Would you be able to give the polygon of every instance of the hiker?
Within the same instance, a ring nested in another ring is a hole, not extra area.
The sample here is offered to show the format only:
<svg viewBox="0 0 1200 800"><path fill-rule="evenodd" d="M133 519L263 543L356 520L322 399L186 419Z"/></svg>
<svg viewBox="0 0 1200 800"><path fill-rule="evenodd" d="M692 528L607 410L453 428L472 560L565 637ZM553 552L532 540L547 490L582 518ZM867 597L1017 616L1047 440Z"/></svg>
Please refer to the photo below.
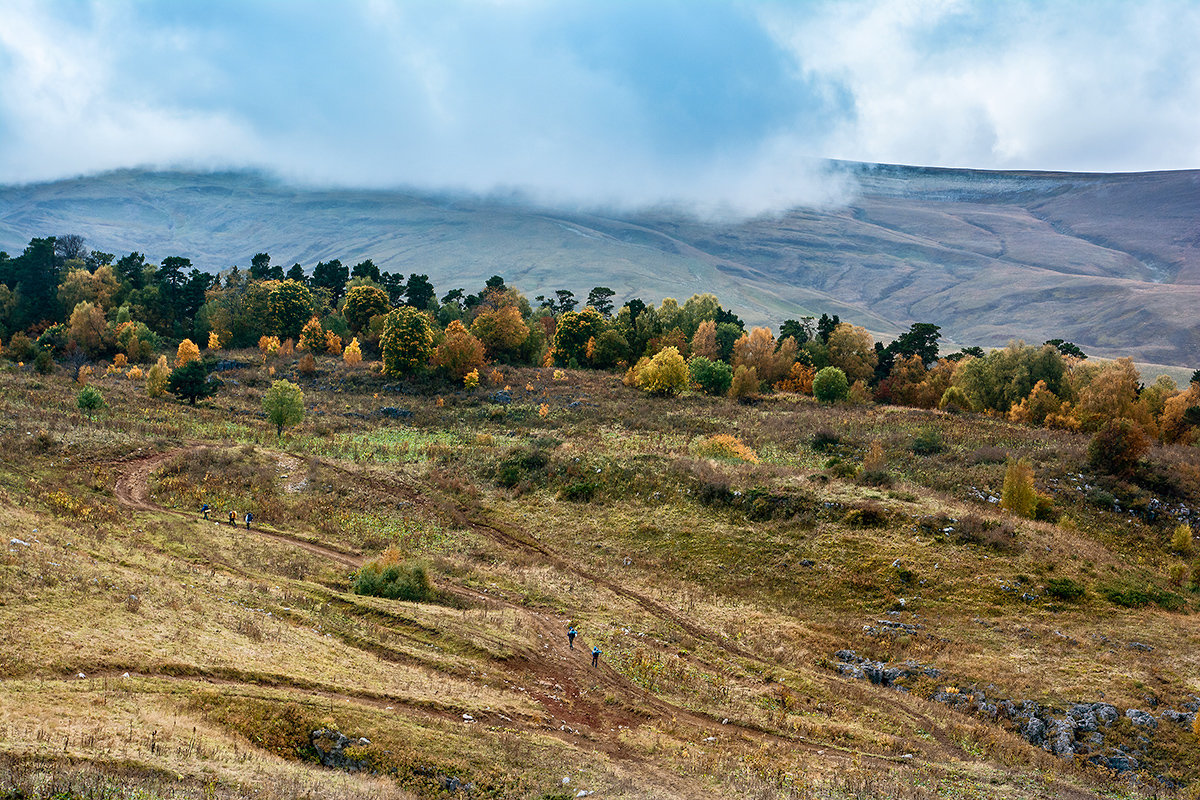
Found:
<svg viewBox="0 0 1200 800"><path fill-rule="evenodd" d="M236 512L232 510L229 513L229 525L236 527Z"/></svg>
<svg viewBox="0 0 1200 800"><path fill-rule="evenodd" d="M592 665L594 668L598 667L598 659L602 652L598 647L593 647L592 652Z"/></svg>
<svg viewBox="0 0 1200 800"><path fill-rule="evenodd" d="M248 511L245 515L245 525L247 530L249 530L251 522L253 519L253 514Z"/></svg>
<svg viewBox="0 0 1200 800"><path fill-rule="evenodd" d="M570 649L574 650L573 649L573 643L575 638L577 634L577 630L574 626L570 626L567 633Z"/></svg>
<svg viewBox="0 0 1200 800"><path fill-rule="evenodd" d="M210 506L206 503L202 505L201 510L203 514L205 520L209 520L209 516Z"/></svg>

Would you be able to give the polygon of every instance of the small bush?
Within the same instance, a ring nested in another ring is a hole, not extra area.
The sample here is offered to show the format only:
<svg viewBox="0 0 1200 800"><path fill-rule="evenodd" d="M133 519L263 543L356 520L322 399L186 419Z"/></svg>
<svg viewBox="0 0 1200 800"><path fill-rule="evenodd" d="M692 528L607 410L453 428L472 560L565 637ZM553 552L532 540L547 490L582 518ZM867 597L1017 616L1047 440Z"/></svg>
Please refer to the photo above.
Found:
<svg viewBox="0 0 1200 800"><path fill-rule="evenodd" d="M1172 535L1171 544L1171 551L1184 557L1190 557L1193 552L1193 536L1191 526L1185 522L1175 527Z"/></svg>
<svg viewBox="0 0 1200 800"><path fill-rule="evenodd" d="M828 428L823 428L816 431L813 435L811 442L811 446L814 451L821 452L825 452L833 449L837 446L841 444L841 439L838 434Z"/></svg>
<svg viewBox="0 0 1200 800"><path fill-rule="evenodd" d="M702 458L709 458L759 463L759 458L755 451L730 434L719 434L705 437L696 442L693 447L693 453Z"/></svg>
<svg viewBox="0 0 1200 800"><path fill-rule="evenodd" d="M759 398L760 383L756 367L741 365L737 369L733 376L729 392L729 397L741 403L752 403Z"/></svg>
<svg viewBox="0 0 1200 800"><path fill-rule="evenodd" d="M402 562L398 550L390 549L378 558L364 566L355 577L352 588L353 592L359 594L415 602L424 602L433 598L434 594L426 567L418 562Z"/></svg>
<svg viewBox="0 0 1200 800"><path fill-rule="evenodd" d="M972 402L966 393L961 387L955 386L951 386L946 389L941 398L938 405L939 409L944 410L950 413L957 413L963 411L973 411L974 409Z"/></svg>
<svg viewBox="0 0 1200 800"><path fill-rule="evenodd" d="M100 391L96 387L88 385L82 388L78 394L77 399L77 405L80 410L90 413L99 410L105 406L105 401Z"/></svg>
<svg viewBox="0 0 1200 800"><path fill-rule="evenodd" d="M919 455L931 455L943 452L946 448L940 432L933 427L924 429L914 436L910 448L913 453Z"/></svg>
<svg viewBox="0 0 1200 800"><path fill-rule="evenodd" d="M311 377L316 371L316 367L315 360L311 352L307 352L299 361L297 365L297 370L300 375L307 377Z"/></svg>
<svg viewBox="0 0 1200 800"><path fill-rule="evenodd" d="M1086 591L1083 585L1070 578L1055 578L1048 582L1045 592L1047 596L1066 602L1074 602L1083 598Z"/></svg>
<svg viewBox="0 0 1200 800"><path fill-rule="evenodd" d="M849 510L842 519L843 524L853 528L876 528L885 526L889 518L886 510L880 505L870 504Z"/></svg>
<svg viewBox="0 0 1200 800"><path fill-rule="evenodd" d="M1009 457L1008 451L1003 448L994 446L982 446L973 451L969 458L972 464L995 464L1004 463Z"/></svg>
<svg viewBox="0 0 1200 800"><path fill-rule="evenodd" d="M588 502L592 501L598 492L599 486L595 481L578 481L562 487L558 494L559 499L576 502Z"/></svg>
<svg viewBox="0 0 1200 800"><path fill-rule="evenodd" d="M38 352L34 361L34 369L40 374L47 375L53 372L55 364L52 354L49 350L43 349Z"/></svg>

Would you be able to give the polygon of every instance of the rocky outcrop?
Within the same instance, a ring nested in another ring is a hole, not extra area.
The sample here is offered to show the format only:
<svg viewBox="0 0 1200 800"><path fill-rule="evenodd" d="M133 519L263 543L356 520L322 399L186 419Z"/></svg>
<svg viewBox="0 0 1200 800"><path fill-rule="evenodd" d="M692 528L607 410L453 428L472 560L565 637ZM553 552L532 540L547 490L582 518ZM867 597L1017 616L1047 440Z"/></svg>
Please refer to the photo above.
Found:
<svg viewBox="0 0 1200 800"><path fill-rule="evenodd" d="M346 752L347 748L364 747L370 744L369 740L364 738L352 739L333 729L321 729L310 732L310 741L322 765L351 772L370 771L369 759L356 758Z"/></svg>
<svg viewBox="0 0 1200 800"><path fill-rule="evenodd" d="M1166 709L1158 717L1147 711L1131 708L1122 713L1116 706L1103 702L1073 704L1064 711L1041 705L1035 701L998 698L984 690L950 685L941 687L932 694L931 699L978 717L1004 722L1028 742L1066 760L1079 758L1118 773L1136 772L1140 767L1139 758L1125 746L1107 746L1106 732L1124 716L1132 724L1145 730L1141 739L1143 751L1158 727L1160 719L1184 726L1192 725L1200 708L1200 697L1183 705L1184 711ZM833 669L845 676L902 691L909 691L904 684L909 680L923 676L936 679L943 675L938 668L910 660L895 664L871 660L858 655L854 650L844 649L834 653Z"/></svg>

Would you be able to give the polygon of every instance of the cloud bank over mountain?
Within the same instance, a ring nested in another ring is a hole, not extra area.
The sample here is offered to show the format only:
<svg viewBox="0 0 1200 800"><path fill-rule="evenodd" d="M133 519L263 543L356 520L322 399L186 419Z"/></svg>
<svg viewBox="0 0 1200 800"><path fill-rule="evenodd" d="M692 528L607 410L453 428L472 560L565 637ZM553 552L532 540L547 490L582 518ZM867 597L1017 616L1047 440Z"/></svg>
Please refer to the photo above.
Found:
<svg viewBox="0 0 1200 800"><path fill-rule="evenodd" d="M1191 41L1200 24L1200 6L1167 0L1144 3L838 2L564 2L560 0L446 0L436 3L365 0L354 2L115 2L111 0L13 0L0 7L0 183L37 181L122 167L263 168L304 183L367 187L412 186L487 194L516 192L549 204L629 208L675 202L710 214L746 214L842 201L851 188L821 161L826 158L982 168L1117 171L1183 168L1200 165L1200 60Z"/></svg>

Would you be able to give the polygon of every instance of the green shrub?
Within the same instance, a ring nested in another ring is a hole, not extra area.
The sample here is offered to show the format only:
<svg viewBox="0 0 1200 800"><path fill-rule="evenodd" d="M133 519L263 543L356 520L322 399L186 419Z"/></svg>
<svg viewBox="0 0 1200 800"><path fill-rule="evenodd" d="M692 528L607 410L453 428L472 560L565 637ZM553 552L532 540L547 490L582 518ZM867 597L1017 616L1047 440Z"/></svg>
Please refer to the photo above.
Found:
<svg viewBox="0 0 1200 800"><path fill-rule="evenodd" d="M96 387L88 385L82 388L78 394L77 399L77 405L80 410L90 413L105 407L105 401L100 391Z"/></svg>
<svg viewBox="0 0 1200 800"><path fill-rule="evenodd" d="M1185 557L1191 556L1193 552L1193 536L1191 526L1186 523L1180 523L1173 531L1171 543L1171 551Z"/></svg>
<svg viewBox="0 0 1200 800"><path fill-rule="evenodd" d="M946 389L941 398L938 405L939 409L952 413L956 413L962 411L974 411L973 405L968 395L961 387L955 386L951 386Z"/></svg>
<svg viewBox="0 0 1200 800"><path fill-rule="evenodd" d="M913 453L919 455L931 455L943 452L946 448L941 433L936 429L931 427L924 429L914 436L910 448Z"/></svg>
<svg viewBox="0 0 1200 800"><path fill-rule="evenodd" d="M1083 598L1086 590L1083 585L1070 578L1056 578L1049 581L1046 588L1046 594L1051 597L1066 602L1073 602Z"/></svg>
<svg viewBox="0 0 1200 800"><path fill-rule="evenodd" d="M692 356L687 362L692 382L698 385L705 394L716 396L722 396L728 393L733 381L733 371L729 364L719 361L714 361L702 356Z"/></svg>
<svg viewBox="0 0 1200 800"><path fill-rule="evenodd" d="M595 496L599 488L599 484L593 481L577 481L561 488L558 494L559 499L578 502L590 502Z"/></svg>
<svg viewBox="0 0 1200 800"><path fill-rule="evenodd" d="M846 374L838 367L825 367L818 372L813 380L813 392L815 397L822 402L831 403L846 399L849 392L849 385Z"/></svg>
<svg viewBox="0 0 1200 800"><path fill-rule="evenodd" d="M811 442L811 446L814 451L820 452L824 452L832 449L841 443L841 439L837 433L827 428L822 428L814 433Z"/></svg>
<svg viewBox="0 0 1200 800"><path fill-rule="evenodd" d="M398 551L390 550L361 568L355 577L352 587L354 594L366 595L415 602L424 602L433 598L434 592L425 566L418 562L400 562Z"/></svg>
<svg viewBox="0 0 1200 800"><path fill-rule="evenodd" d="M37 372L44 375L49 374L54 370L55 363L52 355L49 350L43 349L37 353L34 363L34 367Z"/></svg>

